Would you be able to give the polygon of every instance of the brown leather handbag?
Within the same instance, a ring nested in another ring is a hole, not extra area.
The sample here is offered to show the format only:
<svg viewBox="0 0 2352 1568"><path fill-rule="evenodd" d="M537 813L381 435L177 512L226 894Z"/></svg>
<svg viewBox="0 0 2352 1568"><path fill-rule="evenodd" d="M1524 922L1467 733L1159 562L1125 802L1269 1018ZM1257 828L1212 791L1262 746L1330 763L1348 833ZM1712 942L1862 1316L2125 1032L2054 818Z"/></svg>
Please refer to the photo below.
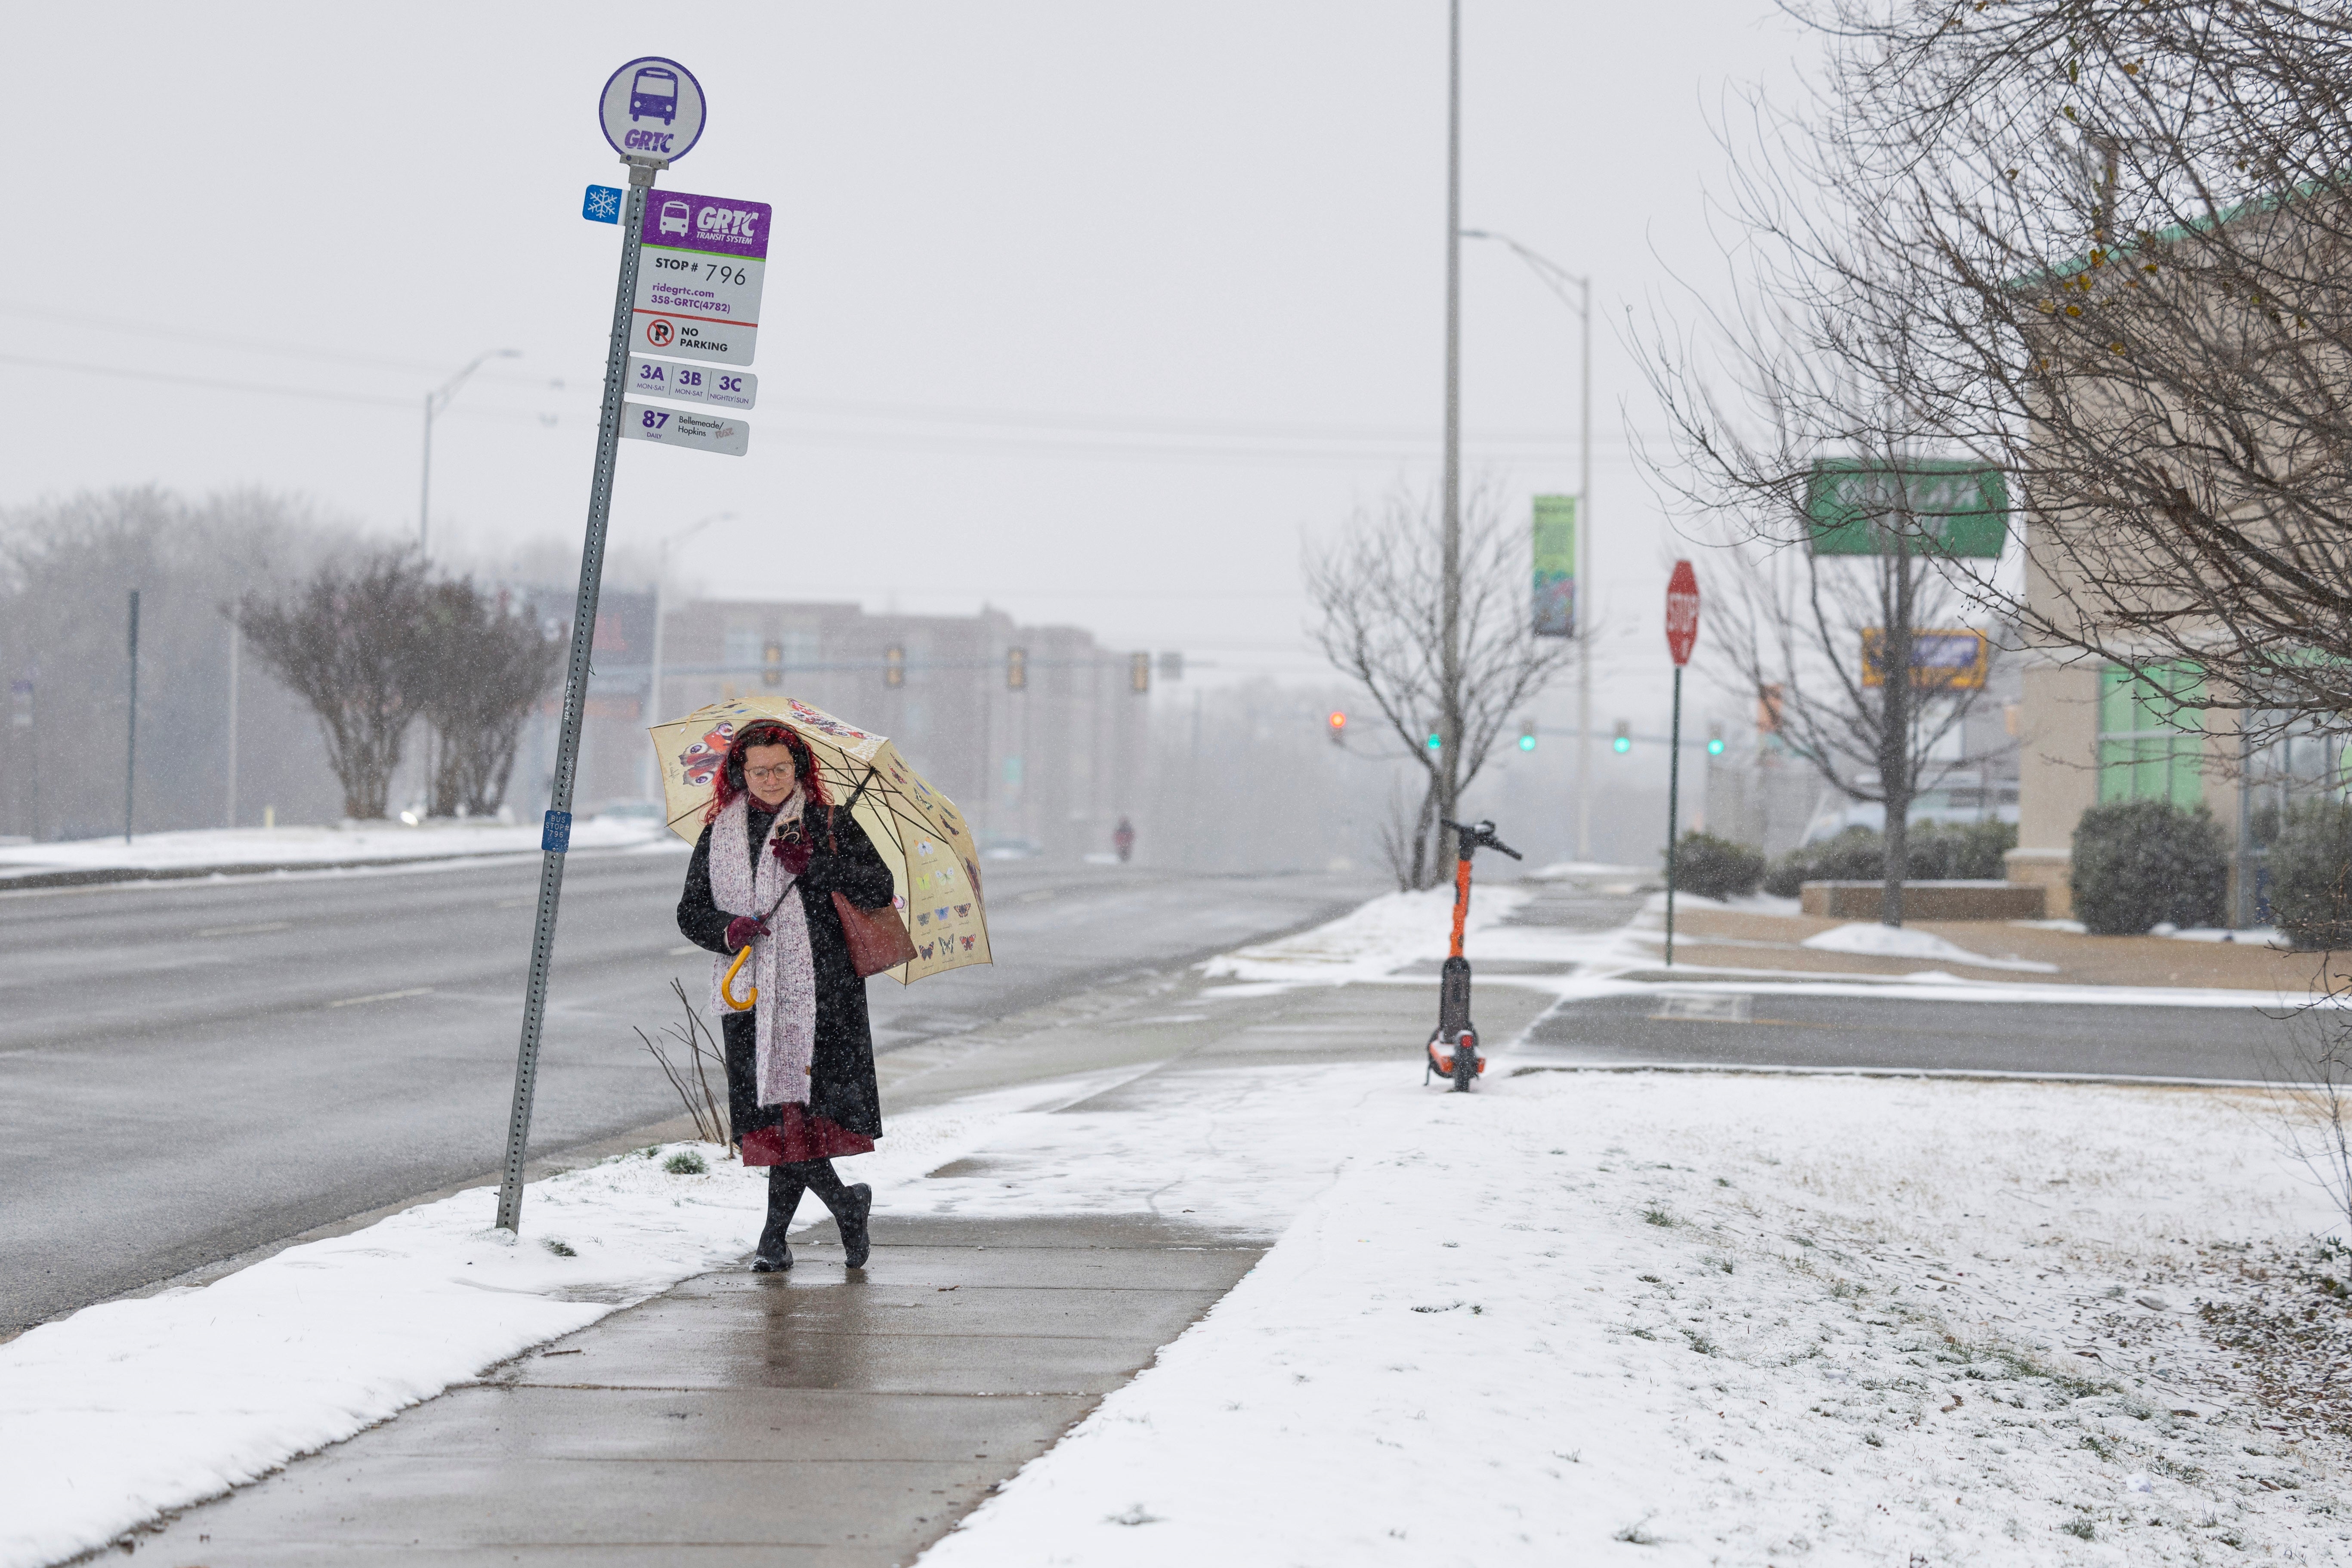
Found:
<svg viewBox="0 0 2352 1568"><path fill-rule="evenodd" d="M916 948L894 903L872 910L860 909L850 902L845 894L836 890L830 895L839 916L853 965L862 979L905 963L917 956Z"/></svg>
<svg viewBox="0 0 2352 1568"><path fill-rule="evenodd" d="M894 902L871 910L855 906L843 892L836 890L830 894L840 921L855 972L863 979L905 963L918 956L916 947ZM838 853L830 816L828 822L828 847L833 853Z"/></svg>

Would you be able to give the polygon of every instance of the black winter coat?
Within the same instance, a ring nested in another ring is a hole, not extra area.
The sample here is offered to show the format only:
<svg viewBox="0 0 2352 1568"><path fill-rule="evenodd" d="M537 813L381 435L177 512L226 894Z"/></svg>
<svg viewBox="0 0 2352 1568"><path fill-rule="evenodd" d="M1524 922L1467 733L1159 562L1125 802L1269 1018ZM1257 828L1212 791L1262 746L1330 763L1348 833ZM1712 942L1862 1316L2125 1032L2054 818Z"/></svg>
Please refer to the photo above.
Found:
<svg viewBox="0 0 2352 1568"><path fill-rule="evenodd" d="M856 973L832 894L838 890L857 909L877 909L891 903L894 879L863 829L846 814L812 815L806 825L814 850L809 865L794 882L806 919L812 951L816 1009L809 1110L851 1131L878 1138L882 1130L865 980ZM736 1134L779 1121L779 1110L757 1105L754 1090L755 1023L753 1012L730 1013L721 1022L726 1048L732 1127ZM677 910L677 928L689 941L717 954L728 954L724 934L733 917L714 905L709 872L710 827L707 825L693 851ZM774 816L751 800L747 834L754 858L762 852Z"/></svg>

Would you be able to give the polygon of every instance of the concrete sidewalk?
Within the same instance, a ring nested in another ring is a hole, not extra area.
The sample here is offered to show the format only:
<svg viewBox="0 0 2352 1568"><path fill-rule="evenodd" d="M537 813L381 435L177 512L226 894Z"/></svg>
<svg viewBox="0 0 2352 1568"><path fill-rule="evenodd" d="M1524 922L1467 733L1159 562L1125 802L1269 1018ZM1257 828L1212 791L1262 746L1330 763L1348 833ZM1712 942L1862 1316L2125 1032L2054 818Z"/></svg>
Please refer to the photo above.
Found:
<svg viewBox="0 0 2352 1568"><path fill-rule="evenodd" d="M397 1559L405 1563L907 1563L1184 1331L1249 1269L1276 1231L1242 1235L1202 1227L1142 1201L1097 1216L898 1219L884 1196L864 1278L846 1275L828 1221L795 1238L796 1268L782 1278L730 1272L698 1279L509 1363L268 1479L125 1539L144 1555L184 1567ZM974 1034L883 1057L886 1106L949 1100L972 1089L1108 1068L1133 1069L1061 1111L1156 1119L1235 1068L1384 1059L1410 1082L1436 1010L1433 983L1307 988L1267 997L1185 974L1149 975L1074 997ZM933 1170L931 1178L1009 1187L1059 1176L1051 1158L1001 1144ZM1496 1047L1518 1035L1550 1001L1545 991L1494 984L1477 996L1481 1033ZM1133 1173L1139 1190L1219 1165L1213 1117L1176 1171Z"/></svg>
<svg viewBox="0 0 2352 1568"><path fill-rule="evenodd" d="M874 1258L858 1275L845 1270L833 1240L802 1239L789 1275L709 1275L522 1358L217 1503L190 1510L143 1545L167 1563L310 1563L323 1560L452 1564L540 1563L886 1565L907 1563L1202 1314L1255 1262L1260 1247L1145 1220L878 1225Z"/></svg>

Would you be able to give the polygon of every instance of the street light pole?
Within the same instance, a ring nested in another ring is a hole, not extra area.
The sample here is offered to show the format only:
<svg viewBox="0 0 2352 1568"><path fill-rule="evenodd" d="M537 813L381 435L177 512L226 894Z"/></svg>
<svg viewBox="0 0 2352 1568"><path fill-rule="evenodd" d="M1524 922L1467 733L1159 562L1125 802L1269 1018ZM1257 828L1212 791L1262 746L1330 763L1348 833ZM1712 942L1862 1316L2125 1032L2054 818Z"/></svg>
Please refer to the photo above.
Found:
<svg viewBox="0 0 2352 1568"><path fill-rule="evenodd" d="M489 359L520 358L520 351L506 349L487 352L478 356L441 387L424 395L423 453L420 484L419 550L422 555L428 546L431 450L434 421L437 414L446 409L467 380Z"/></svg>
<svg viewBox="0 0 2352 1568"><path fill-rule="evenodd" d="M661 722L659 710L664 661L666 610L666 591L667 563L671 547L712 523L735 518L732 510L708 515L665 536L658 545L653 642L647 690L648 723ZM656 798L660 780L656 776L646 789L647 799Z"/></svg>
<svg viewBox="0 0 2352 1568"><path fill-rule="evenodd" d="M1575 781L1576 810L1576 855L1580 861L1591 858L1591 275L1576 275L1506 234L1485 230L1463 230L1462 237L1494 240L1506 246L1526 264L1555 296L1577 313L1580 324L1580 482L1577 501L1577 637L1580 644L1578 731ZM1579 291L1572 300L1566 289L1570 284Z"/></svg>
<svg viewBox="0 0 2352 1568"><path fill-rule="evenodd" d="M1443 517L1441 691L1441 783L1455 777L1462 744L1459 647L1460 586L1459 433L1460 310L1460 0L1450 0L1445 273L1445 340L1442 500ZM1449 790L1440 789L1440 816L1454 816L1456 805Z"/></svg>

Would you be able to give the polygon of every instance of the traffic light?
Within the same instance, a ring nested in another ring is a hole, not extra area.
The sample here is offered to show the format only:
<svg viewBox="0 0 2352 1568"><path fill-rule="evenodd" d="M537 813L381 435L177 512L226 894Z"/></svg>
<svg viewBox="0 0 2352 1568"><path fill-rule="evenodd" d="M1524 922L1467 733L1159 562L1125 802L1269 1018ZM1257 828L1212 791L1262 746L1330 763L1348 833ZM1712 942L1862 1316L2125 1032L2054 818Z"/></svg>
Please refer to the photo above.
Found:
<svg viewBox="0 0 2352 1568"><path fill-rule="evenodd" d="M1327 731L1334 745L1343 745L1348 721L1345 711L1333 710L1327 717Z"/></svg>
<svg viewBox="0 0 2352 1568"><path fill-rule="evenodd" d="M1184 656L1182 651L1162 651L1159 656L1159 675L1163 681L1174 681L1182 679L1184 673Z"/></svg>
<svg viewBox="0 0 2352 1568"><path fill-rule="evenodd" d="M1129 679L1131 691L1137 694L1147 694L1150 689L1151 672L1151 655L1148 652L1136 652L1130 655Z"/></svg>
<svg viewBox="0 0 2352 1568"><path fill-rule="evenodd" d="M1622 755L1629 752L1632 745L1629 722L1623 720L1616 721L1612 748L1615 752Z"/></svg>
<svg viewBox="0 0 2352 1568"><path fill-rule="evenodd" d="M1006 652L1006 685L1008 689L1014 690L1025 689L1026 681L1026 650L1023 647L1009 647Z"/></svg>
<svg viewBox="0 0 2352 1568"><path fill-rule="evenodd" d="M772 688L780 686L782 682L783 650L781 642L770 639L763 647L761 678L763 685Z"/></svg>
<svg viewBox="0 0 2352 1568"><path fill-rule="evenodd" d="M1711 757L1718 757L1725 753L1726 742L1723 734L1723 728L1720 722L1711 722L1706 745L1707 754Z"/></svg>
<svg viewBox="0 0 2352 1568"><path fill-rule="evenodd" d="M1433 730L1428 734L1426 742L1427 748L1433 752L1442 751L1442 734L1438 731Z"/></svg>
<svg viewBox="0 0 2352 1568"><path fill-rule="evenodd" d="M897 689L903 687L905 680L905 651L902 646L893 645L886 648L884 658L885 683L887 688Z"/></svg>
<svg viewBox="0 0 2352 1568"><path fill-rule="evenodd" d="M1530 717L1523 720L1517 744L1522 752L1531 752L1536 750L1538 735L1536 720Z"/></svg>

